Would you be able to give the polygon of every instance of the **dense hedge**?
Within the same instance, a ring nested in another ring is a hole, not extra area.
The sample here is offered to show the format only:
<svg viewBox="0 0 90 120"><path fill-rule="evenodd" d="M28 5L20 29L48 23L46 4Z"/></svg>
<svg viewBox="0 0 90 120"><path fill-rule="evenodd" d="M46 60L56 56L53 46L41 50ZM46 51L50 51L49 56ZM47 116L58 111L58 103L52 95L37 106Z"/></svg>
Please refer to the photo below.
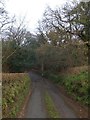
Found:
<svg viewBox="0 0 90 120"><path fill-rule="evenodd" d="M82 71L84 72L80 72L79 74L75 74L71 75L73 74L69 75L71 74L65 75L66 74L61 75L57 75L49 73L48 75L47 71L44 75L45 76L51 80L53 80L56 84L63 85L67 91L71 96L74 96L72 97L79 101L83 104L88 105L90 105L90 103L88 99L90 98L89 93L90 89L89 91L88 76L88 72L86 71Z"/></svg>
<svg viewBox="0 0 90 120"><path fill-rule="evenodd" d="M2 74L2 80L3 78L2 85L3 83L2 87L2 91L3 95L2 100L3 104L2 102L2 114L3 118L12 118L17 116L18 112L19 112L21 107L23 103L25 98L27 95L29 91L30 85L30 79L28 75L29 74L23 73L4 73L6 74Z"/></svg>

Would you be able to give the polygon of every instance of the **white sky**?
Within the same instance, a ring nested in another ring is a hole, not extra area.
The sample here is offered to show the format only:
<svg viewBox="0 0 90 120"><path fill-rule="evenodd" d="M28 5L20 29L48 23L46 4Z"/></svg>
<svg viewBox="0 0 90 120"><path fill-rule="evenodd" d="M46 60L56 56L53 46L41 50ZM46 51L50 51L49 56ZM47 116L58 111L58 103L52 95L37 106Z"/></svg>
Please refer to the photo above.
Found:
<svg viewBox="0 0 90 120"><path fill-rule="evenodd" d="M55 7L63 5L66 1L67 0L6 0L6 9L9 13L11 15L15 15L19 18L24 18L22 17L27 16L25 17L28 24L28 28L29 28L31 32L34 32L36 27L37 27L37 23L39 19L40 20L41 19L45 9L48 5L52 8L56 8Z"/></svg>

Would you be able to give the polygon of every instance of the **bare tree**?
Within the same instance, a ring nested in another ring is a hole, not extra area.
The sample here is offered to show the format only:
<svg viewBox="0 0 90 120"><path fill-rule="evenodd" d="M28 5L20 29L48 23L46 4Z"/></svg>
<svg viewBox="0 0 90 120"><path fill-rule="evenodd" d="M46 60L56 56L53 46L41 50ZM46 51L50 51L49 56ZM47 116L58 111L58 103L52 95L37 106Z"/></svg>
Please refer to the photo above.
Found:
<svg viewBox="0 0 90 120"><path fill-rule="evenodd" d="M2 32L5 26L6 25L10 23L11 23L11 19L10 21L7 11L5 9L4 2L1 0L0 1L0 34ZM13 21L13 20L12 19L12 21Z"/></svg>
<svg viewBox="0 0 90 120"><path fill-rule="evenodd" d="M2 42L3 44L2 43L3 47L3 54L2 59L3 57L3 63L14 54L15 54L16 50L17 52L18 50L23 44L25 39L26 31L25 24L24 23L24 19L21 19L23 20L19 23L21 24L16 25L17 23L17 21L11 24L11 26L9 26L7 31L5 33L5 37L7 38L3 38ZM11 47L12 50L10 50ZM4 48L5 45L5 50ZM12 46L13 44L13 48Z"/></svg>
<svg viewBox="0 0 90 120"><path fill-rule="evenodd" d="M50 31L54 31L58 33L59 33L60 36L64 36L60 39L67 41L68 39L69 43L74 37L75 40L75 38L77 39L78 38L84 41L84 42L88 40L89 38L89 22L90 24L89 20L90 14L89 15L90 9L89 10L90 6L90 2L86 3L74 2L72 3L66 3L63 8L58 8L54 9L54 10L49 7L48 6L45 12L44 11L43 21L42 19L42 24L44 28L44 32L45 30L48 35L48 31L50 34ZM64 34L61 34L62 33Z"/></svg>

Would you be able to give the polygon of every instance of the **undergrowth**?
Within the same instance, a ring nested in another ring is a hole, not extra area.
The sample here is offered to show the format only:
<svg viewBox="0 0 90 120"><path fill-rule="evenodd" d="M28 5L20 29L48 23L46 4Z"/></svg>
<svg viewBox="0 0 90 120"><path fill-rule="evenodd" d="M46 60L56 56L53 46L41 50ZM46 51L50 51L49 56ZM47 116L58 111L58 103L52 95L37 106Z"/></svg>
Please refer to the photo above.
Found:
<svg viewBox="0 0 90 120"><path fill-rule="evenodd" d="M44 76L53 81L54 83L64 86L66 90L69 95L73 96L73 98L85 105L90 105L89 99L90 97L89 95L90 87L88 83L89 83L88 80L88 72L86 71L82 71L84 72L81 72L78 74L71 75L73 74L69 75L71 74L66 75L62 75L58 74L60 75L49 73L49 75L46 71L44 74Z"/></svg>
<svg viewBox="0 0 90 120"><path fill-rule="evenodd" d="M2 79L2 94L3 92L2 101L2 117L5 118L13 118L17 117L17 115L21 108L26 96L27 96L29 91L30 85L30 79L28 75L29 74L23 73L11 73L7 74L8 73L2 75L2 77L3 81Z"/></svg>

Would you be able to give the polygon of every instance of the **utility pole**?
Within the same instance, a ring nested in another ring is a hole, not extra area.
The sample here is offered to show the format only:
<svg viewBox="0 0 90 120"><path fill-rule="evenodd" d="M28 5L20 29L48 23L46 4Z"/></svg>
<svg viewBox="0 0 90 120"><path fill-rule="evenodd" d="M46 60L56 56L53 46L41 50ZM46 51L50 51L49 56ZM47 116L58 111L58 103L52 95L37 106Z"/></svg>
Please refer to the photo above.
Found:
<svg viewBox="0 0 90 120"><path fill-rule="evenodd" d="M43 59L42 61L41 67L42 75L42 79L43 81L43 76L44 66Z"/></svg>

